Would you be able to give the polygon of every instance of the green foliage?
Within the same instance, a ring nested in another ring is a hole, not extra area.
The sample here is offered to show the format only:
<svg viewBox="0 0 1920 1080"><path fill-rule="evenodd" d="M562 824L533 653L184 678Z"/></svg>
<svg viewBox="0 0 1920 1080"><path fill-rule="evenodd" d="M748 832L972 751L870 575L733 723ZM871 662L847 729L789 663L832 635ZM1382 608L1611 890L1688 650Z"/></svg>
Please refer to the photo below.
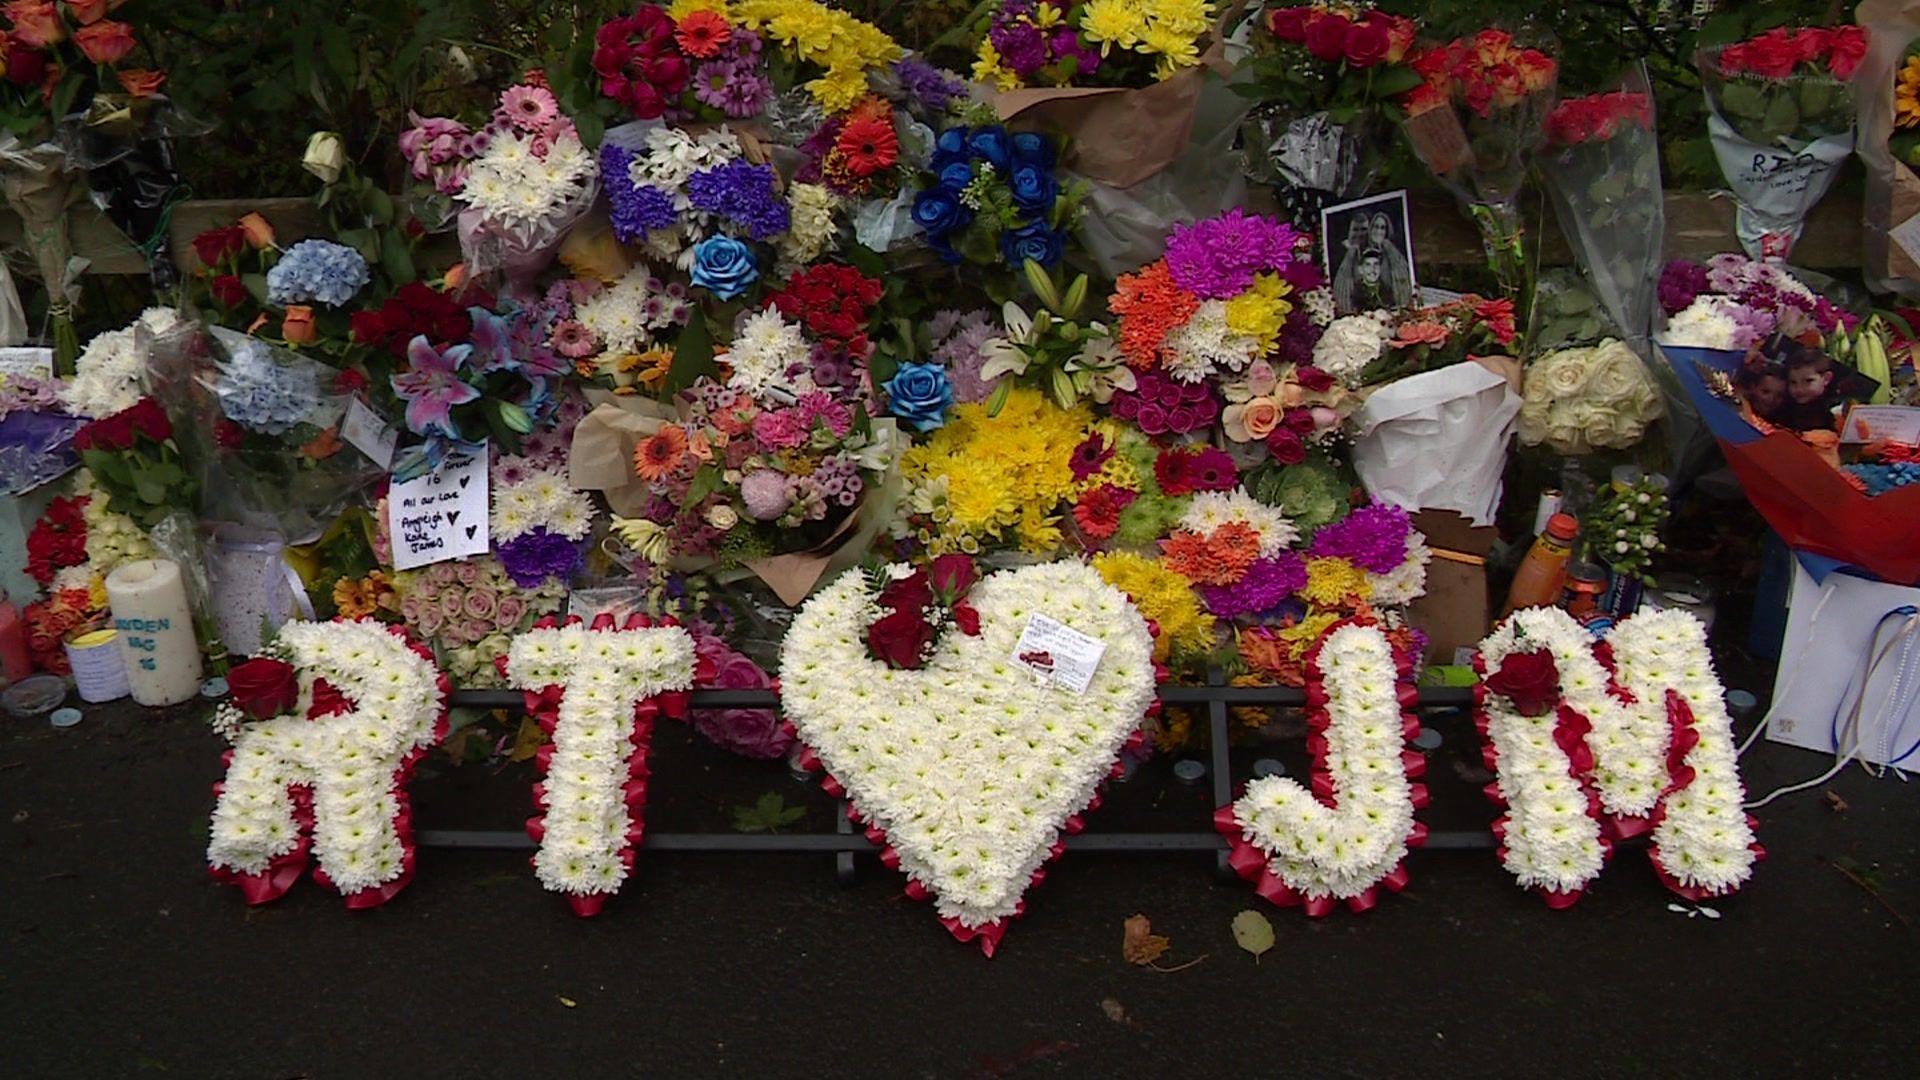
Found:
<svg viewBox="0 0 1920 1080"><path fill-rule="evenodd" d="M733 808L734 828L737 832L758 833L776 833L800 821L806 814L806 807L799 806L787 807L782 796L774 792L763 794L753 806L737 806Z"/></svg>

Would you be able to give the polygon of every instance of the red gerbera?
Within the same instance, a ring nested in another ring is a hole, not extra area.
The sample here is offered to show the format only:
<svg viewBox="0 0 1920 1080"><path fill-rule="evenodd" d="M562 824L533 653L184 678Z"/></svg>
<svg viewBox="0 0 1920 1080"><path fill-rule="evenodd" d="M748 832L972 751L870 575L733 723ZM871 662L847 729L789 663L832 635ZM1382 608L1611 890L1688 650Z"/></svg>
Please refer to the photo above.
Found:
<svg viewBox="0 0 1920 1080"><path fill-rule="evenodd" d="M675 41L686 54L705 60L714 56L731 40L731 28L723 15L716 11L703 9L691 12L679 20L674 33Z"/></svg>
<svg viewBox="0 0 1920 1080"><path fill-rule="evenodd" d="M868 116L852 120L844 126L836 139L835 150L848 172L857 177L866 178L893 167L898 162L898 139L890 121L884 117Z"/></svg>
<svg viewBox="0 0 1920 1080"><path fill-rule="evenodd" d="M1103 484L1083 494L1073 508L1074 520L1085 537L1096 542L1110 538L1117 532L1120 514L1136 500L1137 492L1110 484Z"/></svg>

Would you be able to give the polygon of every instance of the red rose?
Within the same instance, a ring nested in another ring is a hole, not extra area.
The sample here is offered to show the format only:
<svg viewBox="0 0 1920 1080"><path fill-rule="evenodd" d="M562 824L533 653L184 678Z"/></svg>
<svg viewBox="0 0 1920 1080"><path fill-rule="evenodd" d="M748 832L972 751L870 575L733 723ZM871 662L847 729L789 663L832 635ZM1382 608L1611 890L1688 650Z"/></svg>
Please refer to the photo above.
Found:
<svg viewBox="0 0 1920 1080"><path fill-rule="evenodd" d="M933 602L933 591L927 571L917 571L910 576L890 582L883 590L879 598L880 605L895 612L918 615Z"/></svg>
<svg viewBox="0 0 1920 1080"><path fill-rule="evenodd" d="M1353 25L1339 15L1316 11L1307 21L1304 44L1311 54L1318 59L1328 63L1337 63L1344 59L1346 51L1346 42Z"/></svg>
<svg viewBox="0 0 1920 1080"><path fill-rule="evenodd" d="M955 623L962 633L968 636L978 636L980 632L980 617L976 609L969 604L962 602L954 606L953 613Z"/></svg>
<svg viewBox="0 0 1920 1080"><path fill-rule="evenodd" d="M230 419L222 418L215 425L213 432L214 441L220 449L238 449L244 444L245 430L238 424Z"/></svg>
<svg viewBox="0 0 1920 1080"><path fill-rule="evenodd" d="M1312 433L1317 428L1311 410L1306 408L1289 408L1283 413L1282 424L1284 429L1289 430L1302 437Z"/></svg>
<svg viewBox="0 0 1920 1080"><path fill-rule="evenodd" d="M1404 60L1414 45L1417 34L1417 27L1413 20L1399 16L1380 16L1386 20L1386 28L1389 38L1389 50L1385 59L1388 64L1397 64Z"/></svg>
<svg viewBox="0 0 1920 1080"><path fill-rule="evenodd" d="M1864 58L1868 45L1866 33L1862 27L1850 24L1832 29L1829 39L1828 68L1835 78L1844 81L1851 78Z"/></svg>
<svg viewBox="0 0 1920 1080"><path fill-rule="evenodd" d="M910 670L919 669L925 663L925 652L932 643L933 629L919 610L898 610L869 626L868 645L873 655L893 668Z"/></svg>
<svg viewBox="0 0 1920 1080"><path fill-rule="evenodd" d="M334 393L340 395L352 395L357 393L368 385L368 378L359 371L349 368L338 371L335 377L333 387Z"/></svg>
<svg viewBox="0 0 1920 1080"><path fill-rule="evenodd" d="M210 290L216 302L227 308L235 308L247 301L248 293L240 278L235 275L228 274L215 277L210 284Z"/></svg>
<svg viewBox="0 0 1920 1080"><path fill-rule="evenodd" d="M252 720L265 720L282 715L291 710L298 701L299 689L296 671L292 665L276 659L261 657L248 660L232 667L226 677L233 703Z"/></svg>
<svg viewBox="0 0 1920 1080"><path fill-rule="evenodd" d="M968 555L955 553L935 557L927 573L932 588L947 604L952 604L960 597L965 595L976 581L978 576L974 562Z"/></svg>
<svg viewBox="0 0 1920 1080"><path fill-rule="evenodd" d="M316 679L313 687L312 702L307 714L308 719L316 719L326 716L341 714L351 711L353 706L344 693L325 679Z"/></svg>
<svg viewBox="0 0 1920 1080"><path fill-rule="evenodd" d="M97 449L118 452L130 449L132 444L133 424L130 409L105 418L95 420L82 428L75 434L72 444L76 450L85 451Z"/></svg>
<svg viewBox="0 0 1920 1080"><path fill-rule="evenodd" d="M192 244L199 260L209 268L220 267L231 259L236 258L247 250L248 244L244 228L236 225L208 230L193 238Z"/></svg>
<svg viewBox="0 0 1920 1080"><path fill-rule="evenodd" d="M1784 30L1775 30L1746 42L1745 59L1747 69L1759 76L1772 79L1783 79L1790 75L1800 61L1800 50Z"/></svg>
<svg viewBox="0 0 1920 1080"><path fill-rule="evenodd" d="M152 398L143 398L126 412L133 429L146 438L156 442L163 442L171 437L172 433L171 423L165 413Z"/></svg>
<svg viewBox="0 0 1920 1080"><path fill-rule="evenodd" d="M1305 444L1299 435L1287 427L1279 427L1268 435L1267 444L1269 452L1275 461L1283 465L1291 465L1301 463L1306 457Z"/></svg>
<svg viewBox="0 0 1920 1080"><path fill-rule="evenodd" d="M1356 68L1367 68L1383 62L1389 53L1392 43L1384 18L1377 20L1371 18L1364 22L1353 25L1348 32L1344 44L1344 53L1347 64Z"/></svg>
<svg viewBox="0 0 1920 1080"><path fill-rule="evenodd" d="M1268 15L1268 27L1271 34L1279 41L1298 44L1305 42L1307 19L1314 13L1312 8L1304 7L1291 7L1270 11Z"/></svg>
<svg viewBox="0 0 1920 1080"><path fill-rule="evenodd" d="M1508 654L1501 662L1499 670L1483 680L1487 690L1507 699L1516 711L1526 716L1540 716L1556 706L1560 700L1559 674L1551 652L1543 649L1530 652Z"/></svg>
<svg viewBox="0 0 1920 1080"><path fill-rule="evenodd" d="M1302 388L1310 392L1318 393L1328 391L1333 385L1333 376L1323 370L1310 365L1297 367L1295 376Z"/></svg>
<svg viewBox="0 0 1920 1080"><path fill-rule="evenodd" d="M44 81L48 68L48 57L45 52L29 47L18 41L13 41L8 46L5 57L6 75L7 80L17 86L37 86Z"/></svg>

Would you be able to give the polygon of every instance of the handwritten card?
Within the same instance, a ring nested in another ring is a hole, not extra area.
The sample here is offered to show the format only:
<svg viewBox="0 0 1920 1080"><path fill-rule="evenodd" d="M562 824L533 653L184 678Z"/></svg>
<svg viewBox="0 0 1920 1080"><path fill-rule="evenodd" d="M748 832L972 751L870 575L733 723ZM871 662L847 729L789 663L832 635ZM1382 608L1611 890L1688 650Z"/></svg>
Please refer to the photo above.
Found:
<svg viewBox="0 0 1920 1080"><path fill-rule="evenodd" d="M399 434L395 428L387 424L359 398L355 397L349 403L339 428L340 437L359 450L382 469L390 468L397 445Z"/></svg>
<svg viewBox="0 0 1920 1080"><path fill-rule="evenodd" d="M476 454L449 459L436 471L403 483L394 483L389 490L388 519L395 568L403 570L486 553L490 548L488 458L484 442Z"/></svg>
<svg viewBox="0 0 1920 1080"><path fill-rule="evenodd" d="M1904 406L1884 405L1878 406L1862 405L1853 407L1847 412L1841 431L1841 441L1845 443L1868 443L1882 440L1912 445L1920 444L1920 408Z"/></svg>
<svg viewBox="0 0 1920 1080"><path fill-rule="evenodd" d="M1013 659L1027 668L1043 681L1083 695L1091 682L1106 647L1104 642L1079 632L1064 624L1043 614L1035 614L1030 619L1015 646Z"/></svg>

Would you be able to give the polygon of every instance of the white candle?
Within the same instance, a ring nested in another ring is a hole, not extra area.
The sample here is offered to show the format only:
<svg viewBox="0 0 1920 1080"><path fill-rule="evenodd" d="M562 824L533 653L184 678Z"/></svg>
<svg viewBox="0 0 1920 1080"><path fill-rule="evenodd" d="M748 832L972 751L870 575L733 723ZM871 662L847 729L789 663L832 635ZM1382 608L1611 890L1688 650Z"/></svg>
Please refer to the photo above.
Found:
<svg viewBox="0 0 1920 1080"><path fill-rule="evenodd" d="M193 699L201 683L201 660L181 571L173 561L158 559L131 561L114 570L104 581L114 625L126 663L128 681L133 699L143 706L167 706Z"/></svg>

